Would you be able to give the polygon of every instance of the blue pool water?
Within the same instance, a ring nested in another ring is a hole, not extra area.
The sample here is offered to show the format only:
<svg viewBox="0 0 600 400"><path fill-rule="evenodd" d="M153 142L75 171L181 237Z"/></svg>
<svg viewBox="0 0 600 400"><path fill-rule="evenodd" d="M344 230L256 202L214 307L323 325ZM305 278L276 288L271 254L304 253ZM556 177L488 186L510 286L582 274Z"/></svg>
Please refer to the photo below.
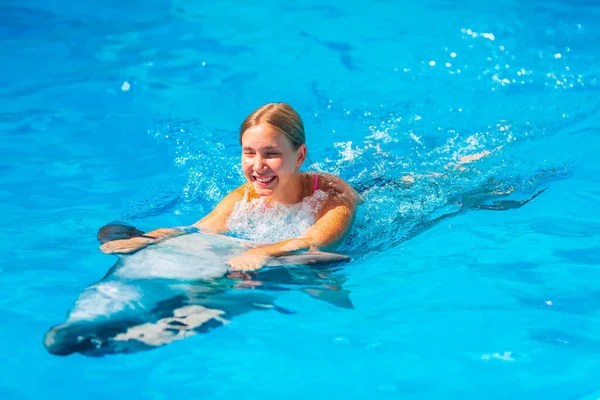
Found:
<svg viewBox="0 0 600 400"><path fill-rule="evenodd" d="M483 1L359 2L218 2L212 5L186 0L131 2L8 1L0 2L0 97L2 257L0 287L0 399L161 399L165 398L242 399L323 398L600 399L600 235L599 190L600 6L596 1ZM145 229L194 223L239 183L237 128L245 116L262 103L286 100L304 117L311 160L315 169L336 173L363 190L365 201L344 251L357 255L342 271L355 309L342 309L292 290L277 295L277 304L296 313L288 315L270 311L242 314L225 327L151 351L98 358L48 355L41 343L47 329L61 322L81 291L104 275L115 259L97 251L96 230L111 220L123 220ZM548 189L525 206L505 211L473 209L498 200L523 200L543 189ZM461 172L443 167L461 156L498 149ZM405 174L445 173L440 177L429 175L410 185L397 184ZM507 197L489 198L494 191L513 192Z"/></svg>

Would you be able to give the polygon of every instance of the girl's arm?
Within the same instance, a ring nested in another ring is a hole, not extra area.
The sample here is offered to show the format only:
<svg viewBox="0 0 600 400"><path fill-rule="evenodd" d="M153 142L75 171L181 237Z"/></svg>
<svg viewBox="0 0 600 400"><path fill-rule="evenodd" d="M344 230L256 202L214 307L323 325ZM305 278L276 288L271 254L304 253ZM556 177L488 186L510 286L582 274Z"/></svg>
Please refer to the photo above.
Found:
<svg viewBox="0 0 600 400"><path fill-rule="evenodd" d="M200 220L196 222L193 226L201 230L213 233L220 233L228 231L227 223L228 219L232 212L236 203L240 201L243 197L248 188L246 183L231 192L224 198L221 201L210 213Z"/></svg>
<svg viewBox="0 0 600 400"><path fill-rule="evenodd" d="M173 237L195 232L199 230L207 231L213 233L219 233L227 231L227 219L231 213L236 202L242 198L245 190L245 185L242 185L230 193L217 205L213 211L190 227L172 228L161 228L145 233L143 237L135 237L130 239L116 240L108 242L100 246L100 250L106 254L119 253L131 253L149 245L158 243Z"/></svg>

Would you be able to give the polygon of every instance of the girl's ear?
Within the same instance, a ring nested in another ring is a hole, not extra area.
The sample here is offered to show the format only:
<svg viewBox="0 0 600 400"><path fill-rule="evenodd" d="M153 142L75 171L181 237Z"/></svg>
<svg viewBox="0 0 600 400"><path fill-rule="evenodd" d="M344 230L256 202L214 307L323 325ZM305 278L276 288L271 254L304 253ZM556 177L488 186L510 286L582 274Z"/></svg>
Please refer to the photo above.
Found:
<svg viewBox="0 0 600 400"><path fill-rule="evenodd" d="M297 155L296 167L300 167L302 165L306 158L307 152L307 147L305 144L301 144L303 145L300 145L297 151L298 157Z"/></svg>

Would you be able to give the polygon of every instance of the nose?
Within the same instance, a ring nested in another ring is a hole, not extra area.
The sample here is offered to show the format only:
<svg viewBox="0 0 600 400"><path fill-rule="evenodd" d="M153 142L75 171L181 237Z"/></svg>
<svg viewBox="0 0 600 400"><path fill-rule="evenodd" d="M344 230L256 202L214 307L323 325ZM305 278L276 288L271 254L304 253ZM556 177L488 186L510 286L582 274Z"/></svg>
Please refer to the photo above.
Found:
<svg viewBox="0 0 600 400"><path fill-rule="evenodd" d="M253 167L255 171L260 171L265 169L266 165L264 162L266 160L258 154L256 154L254 158L254 163Z"/></svg>

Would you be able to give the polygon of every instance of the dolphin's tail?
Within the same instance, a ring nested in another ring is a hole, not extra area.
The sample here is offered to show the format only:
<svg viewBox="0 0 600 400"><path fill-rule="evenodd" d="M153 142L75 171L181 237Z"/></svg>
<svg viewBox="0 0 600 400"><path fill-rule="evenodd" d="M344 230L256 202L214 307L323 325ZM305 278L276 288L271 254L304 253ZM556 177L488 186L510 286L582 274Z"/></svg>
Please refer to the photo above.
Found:
<svg viewBox="0 0 600 400"><path fill-rule="evenodd" d="M533 195L524 199L520 200L501 200L493 201L491 205L484 202L477 204L470 205L470 208L474 209L485 210L503 211L521 208L523 206L527 204L532 201L548 189L544 188Z"/></svg>

